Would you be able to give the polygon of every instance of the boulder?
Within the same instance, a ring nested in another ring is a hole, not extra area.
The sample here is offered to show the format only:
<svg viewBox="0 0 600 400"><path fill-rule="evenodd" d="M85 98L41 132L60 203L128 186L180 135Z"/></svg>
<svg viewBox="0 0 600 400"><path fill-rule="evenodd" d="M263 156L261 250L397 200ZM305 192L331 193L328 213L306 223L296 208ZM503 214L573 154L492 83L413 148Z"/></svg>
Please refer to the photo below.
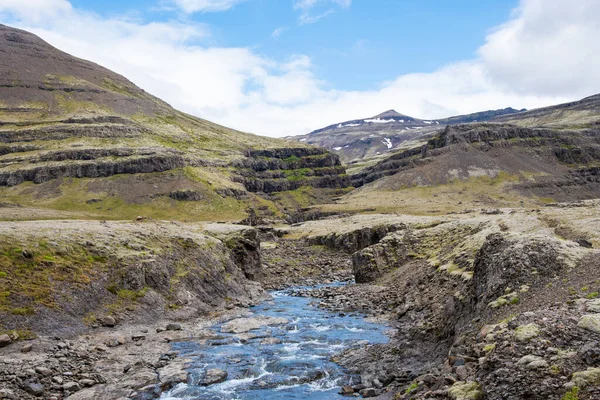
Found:
<svg viewBox="0 0 600 400"><path fill-rule="evenodd" d="M377 390L374 388L368 388L361 390L361 392L360 392L364 398L368 398L377 396Z"/></svg>
<svg viewBox="0 0 600 400"><path fill-rule="evenodd" d="M9 335L5 334L1 334L3 335L0 335L0 347L4 347L10 345L12 342L12 340Z"/></svg>
<svg viewBox="0 0 600 400"><path fill-rule="evenodd" d="M30 343L26 344L21 348L21 353L28 353L32 351L33 347L34 346Z"/></svg>
<svg viewBox="0 0 600 400"><path fill-rule="evenodd" d="M475 382L465 382L459 381L454 384L450 387L448 391L448 395L451 399L456 400L478 400L483 398L483 392L480 385Z"/></svg>
<svg viewBox="0 0 600 400"><path fill-rule="evenodd" d="M114 327L116 324L117 323L115 318L113 316L107 315L100 318L99 317L99 322L102 326L109 327Z"/></svg>
<svg viewBox="0 0 600 400"><path fill-rule="evenodd" d="M221 369L216 368L207 370L204 377L200 383L203 386L207 386L223 382L227 379L228 373Z"/></svg>
<svg viewBox="0 0 600 400"><path fill-rule="evenodd" d="M343 386L340 391L340 394L343 395L352 395L354 392L354 388L353 390L352 386Z"/></svg>
<svg viewBox="0 0 600 400"><path fill-rule="evenodd" d="M68 382L64 384L63 383L62 387L64 391L76 391L80 390L80 386L79 383L75 382Z"/></svg>
<svg viewBox="0 0 600 400"><path fill-rule="evenodd" d="M600 385L600 368L588 368L587 370L574 373L572 379L573 383L580 388L584 388L591 385L596 386Z"/></svg>
<svg viewBox="0 0 600 400"><path fill-rule="evenodd" d="M523 366L527 369L539 369L548 367L548 363L541 357L533 355L527 355L523 357L516 363L518 364L516 365Z"/></svg>
<svg viewBox="0 0 600 400"><path fill-rule="evenodd" d="M29 394L36 397L40 397L44 394L45 390L45 389L44 385L36 382L35 382L28 381L23 384L22 389Z"/></svg>
<svg viewBox="0 0 600 400"><path fill-rule="evenodd" d="M182 330L182 328L180 324L176 323L170 323L166 326L166 330L169 331L177 331Z"/></svg>
<svg viewBox="0 0 600 400"><path fill-rule="evenodd" d="M600 314L589 314L582 316L582 317L578 323L579 327L596 333L600 333Z"/></svg>
<svg viewBox="0 0 600 400"><path fill-rule="evenodd" d="M258 316L260 317L246 318L239 318L228 322L221 327L221 332L226 333L242 333L258 329L264 326L280 325L289 323L287 319L278 317L274 317Z"/></svg>
<svg viewBox="0 0 600 400"><path fill-rule="evenodd" d="M524 342L528 341L536 337L540 334L540 328L535 324L529 324L520 326L515 329L514 335L517 341Z"/></svg>

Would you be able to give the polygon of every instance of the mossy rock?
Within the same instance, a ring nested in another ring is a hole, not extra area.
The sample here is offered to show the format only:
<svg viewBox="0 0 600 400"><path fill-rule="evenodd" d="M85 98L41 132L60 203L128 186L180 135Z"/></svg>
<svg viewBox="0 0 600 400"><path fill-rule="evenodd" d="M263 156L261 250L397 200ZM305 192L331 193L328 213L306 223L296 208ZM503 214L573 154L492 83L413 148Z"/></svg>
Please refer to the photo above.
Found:
<svg viewBox="0 0 600 400"><path fill-rule="evenodd" d="M584 315L580 320L578 324L579 327L596 333L600 333L600 314L587 314L589 315Z"/></svg>
<svg viewBox="0 0 600 400"><path fill-rule="evenodd" d="M515 329L514 335L517 341L524 342L528 341L540 335L540 328L535 324L528 324L526 325L522 325Z"/></svg>
<svg viewBox="0 0 600 400"><path fill-rule="evenodd" d="M578 387L583 388L592 385L597 386L595 385L600 385L600 368L588 368L587 370L574 373L572 378L572 382Z"/></svg>
<svg viewBox="0 0 600 400"><path fill-rule="evenodd" d="M480 385L476 382L463 382L459 381L454 384L448 391L449 397L454 400L478 400L483 399L484 394L482 389Z"/></svg>

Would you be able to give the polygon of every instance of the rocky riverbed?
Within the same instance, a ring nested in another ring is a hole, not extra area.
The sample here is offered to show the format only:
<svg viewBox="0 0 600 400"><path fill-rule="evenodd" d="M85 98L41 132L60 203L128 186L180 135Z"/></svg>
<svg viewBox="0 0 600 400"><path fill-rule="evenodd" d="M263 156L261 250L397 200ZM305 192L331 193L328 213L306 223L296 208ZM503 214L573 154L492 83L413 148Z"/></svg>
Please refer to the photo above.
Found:
<svg viewBox="0 0 600 400"><path fill-rule="evenodd" d="M312 221L292 226L252 228L211 225L189 238L212 244L191 249L229 254L228 268L238 268L232 295L211 306L204 303L203 315L193 314L191 304L180 303L159 314L148 314L145 294L115 314L100 315L82 332L42 334L35 340L26 340L31 331L13 329L0 338L0 398L144 399L197 397L226 398L237 395L243 398L307 397L330 396L344 395L398 399L511 400L524 399L589 400L599 398L600 372L600 267L599 240L595 222L600 216L594 203L543 210L500 210L496 213L429 218L383 215L346 217ZM258 285L276 291L274 303L259 303L264 293ZM389 338L379 340L377 334L383 325L392 331ZM237 289L245 286L256 289L251 298ZM105 241L106 227L91 225ZM211 279L226 284L230 281L215 274ZM175 230L161 229L175 239ZM130 232L138 232L140 227L126 226ZM177 244L175 251L190 250ZM363 283L350 283L357 276ZM173 286L188 290L195 286ZM150 233L162 228L150 226Z"/></svg>

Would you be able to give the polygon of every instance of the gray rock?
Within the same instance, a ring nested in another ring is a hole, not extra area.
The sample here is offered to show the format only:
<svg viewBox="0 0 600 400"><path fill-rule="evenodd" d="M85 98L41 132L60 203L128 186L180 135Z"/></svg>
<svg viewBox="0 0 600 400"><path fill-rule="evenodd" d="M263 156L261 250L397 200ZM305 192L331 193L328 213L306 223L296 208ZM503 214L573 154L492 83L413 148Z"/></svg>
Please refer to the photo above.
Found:
<svg viewBox="0 0 600 400"><path fill-rule="evenodd" d="M223 370L215 368L216 369L211 369L207 370L205 375L201 382L201 386L207 386L223 382L227 379L228 373Z"/></svg>
<svg viewBox="0 0 600 400"><path fill-rule="evenodd" d="M266 338L261 341L261 344L264 345L274 345L281 344L282 342L282 340L278 338L274 338L272 337L270 338Z"/></svg>
<svg viewBox="0 0 600 400"><path fill-rule="evenodd" d="M23 384L23 390L28 393L36 397L40 397L44 394L45 390L45 389L44 385L36 382L32 382L28 381Z"/></svg>
<svg viewBox="0 0 600 400"><path fill-rule="evenodd" d="M600 314L589 314L583 316L578 323L579 327L596 333L600 333Z"/></svg>
<svg viewBox="0 0 600 400"><path fill-rule="evenodd" d="M177 331L182 330L182 328L180 324L176 323L170 323L166 326L166 330L169 331Z"/></svg>
<svg viewBox="0 0 600 400"><path fill-rule="evenodd" d="M21 352L24 353L28 353L32 351L33 347L34 346L30 343L27 344L26 344L21 348Z"/></svg>
<svg viewBox="0 0 600 400"><path fill-rule="evenodd" d="M114 327L116 324L116 320L113 316L107 315L108 316L104 316L99 319L100 324L106 327Z"/></svg>
<svg viewBox="0 0 600 400"><path fill-rule="evenodd" d="M17 398L13 391L9 389L0 389L0 399L14 400L18 399Z"/></svg>
<svg viewBox="0 0 600 400"><path fill-rule="evenodd" d="M122 335L117 335L115 336L107 339L104 343L107 347L116 347L122 345L126 343L126 338Z"/></svg>
<svg viewBox="0 0 600 400"><path fill-rule="evenodd" d="M91 379L83 379L79 381L79 384L84 387L90 387L95 385L96 383L96 381Z"/></svg>
<svg viewBox="0 0 600 400"><path fill-rule="evenodd" d="M4 347L10 345L12 342L12 340L9 335L5 334L1 334L3 335L0 335L0 347Z"/></svg>
<svg viewBox="0 0 600 400"><path fill-rule="evenodd" d="M544 368L548 367L548 363L541 357L533 355L527 355L523 357L516 363L518 364L516 365L523 366L528 369L535 369Z"/></svg>
<svg viewBox="0 0 600 400"><path fill-rule="evenodd" d="M75 382L68 382L64 384L63 383L62 387L64 391L76 391L80 390L80 386L79 383Z"/></svg>
<svg viewBox="0 0 600 400"><path fill-rule="evenodd" d="M284 318L275 317L257 316L259 317L247 318L239 318L228 322L221 327L221 332L226 333L242 333L258 329L264 326L279 325L288 323L288 320Z"/></svg>
<svg viewBox="0 0 600 400"><path fill-rule="evenodd" d="M35 372L41 375L45 376L49 376L52 374L52 370L48 368L44 367L36 367L35 370Z"/></svg>
<svg viewBox="0 0 600 400"><path fill-rule="evenodd" d="M363 397L368 398L377 396L377 390L374 388L367 388L362 390L361 390L360 394L361 393Z"/></svg>

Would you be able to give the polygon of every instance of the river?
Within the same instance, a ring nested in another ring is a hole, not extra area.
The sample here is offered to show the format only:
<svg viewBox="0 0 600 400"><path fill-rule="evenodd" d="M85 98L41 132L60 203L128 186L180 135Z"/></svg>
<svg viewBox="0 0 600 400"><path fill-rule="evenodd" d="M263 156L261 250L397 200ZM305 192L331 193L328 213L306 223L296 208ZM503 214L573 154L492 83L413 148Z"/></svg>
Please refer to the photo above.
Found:
<svg viewBox="0 0 600 400"><path fill-rule="evenodd" d="M219 337L202 344L192 341L174 343L173 348L180 352L180 356L194 360L189 369L191 378L189 384L180 384L160 398L164 400L186 399L219 400L248 399L321 399L344 398L338 394L341 386L359 383L358 377L350 375L342 368L330 360L332 356L350 347L363 345L367 343L384 343L388 341L386 325L367 322L362 315L355 313L337 313L323 310L314 305L315 299L291 296L291 290L271 292L273 299L250 309L257 316L281 317L287 319L289 323L276 326L268 326L250 332L257 336L243 343L233 334L221 333L221 324L210 327ZM206 370L218 368L228 372L227 381L209 386L199 386ZM270 340L273 344L262 343L265 338L275 338Z"/></svg>

